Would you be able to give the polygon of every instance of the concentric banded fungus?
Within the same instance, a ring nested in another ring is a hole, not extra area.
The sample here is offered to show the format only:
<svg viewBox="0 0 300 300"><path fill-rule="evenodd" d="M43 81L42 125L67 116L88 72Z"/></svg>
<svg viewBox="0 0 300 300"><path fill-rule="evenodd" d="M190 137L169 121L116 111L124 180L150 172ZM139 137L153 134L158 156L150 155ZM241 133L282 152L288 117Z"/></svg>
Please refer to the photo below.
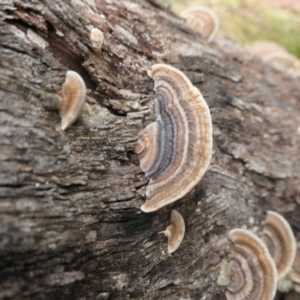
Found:
<svg viewBox="0 0 300 300"><path fill-rule="evenodd" d="M166 228L167 229L161 233L164 233L168 238L168 253L170 254L177 250L181 243L183 239L185 232L185 225L184 220L180 213L175 210L172 210L171 215L170 225Z"/></svg>
<svg viewBox="0 0 300 300"><path fill-rule="evenodd" d="M270 254L274 261L276 266L278 275L278 279L283 278L291 269L293 265L295 259L296 253L296 241L292 230L286 219L276 212L268 211L267 216L264 222L264 227L263 232L261 238L269 250Z"/></svg>
<svg viewBox="0 0 300 300"><path fill-rule="evenodd" d="M300 288L300 286L300 254L300 243L298 243L297 246L296 258L295 258L292 271L291 274L292 279L296 284L297 282Z"/></svg>
<svg viewBox="0 0 300 300"><path fill-rule="evenodd" d="M142 169L150 179L146 192L147 200L141 208L145 212L152 212L183 197L201 180L210 163L212 152L212 126L210 112L206 103L198 89L194 87L185 75L180 71L170 66L162 64L156 64L148 71L148 75L155 80L156 98L154 102L155 108L157 115L157 121L148 125L146 128L139 133L139 138L135 150L138 155Z"/></svg>
<svg viewBox="0 0 300 300"><path fill-rule="evenodd" d="M267 56L271 54L278 53L286 52L286 49L282 46L276 43L269 41L265 41L261 40L263 41L258 41L254 43L250 46L248 48L251 52L263 59Z"/></svg>
<svg viewBox="0 0 300 300"><path fill-rule="evenodd" d="M275 66L279 67L285 70L295 70L299 69L299 62L296 57L288 53L282 52L278 52L280 53L273 53L265 56L265 61L269 61L270 62Z"/></svg>
<svg viewBox="0 0 300 300"><path fill-rule="evenodd" d="M185 19L187 23L197 31L201 33L204 37L208 39L209 42L213 40L217 33L219 28L219 21L218 17L213 10L210 9L206 7L198 7L196 8L190 8L184 11L180 16Z"/></svg>
<svg viewBox="0 0 300 300"><path fill-rule="evenodd" d="M271 63L275 66L285 70L291 71L295 71L299 70L300 66L299 60L294 56L292 55L282 46L273 42L267 41L257 41L256 43L252 44L249 48L250 51L261 58L262 59Z"/></svg>
<svg viewBox="0 0 300 300"><path fill-rule="evenodd" d="M227 300L273 300L276 290L277 274L275 265L266 247L258 237L249 231L241 229L234 229L230 231L229 236L235 246L230 255L229 267L223 268L222 273L224 285L227 287L226 296ZM224 273L227 269L229 281L224 280ZM218 282L220 284L219 279Z"/></svg>
<svg viewBox="0 0 300 300"><path fill-rule="evenodd" d="M86 87L84 82L81 76L77 73L73 71L68 71L66 75L65 81L62 87L62 91L57 95L51 95L46 97L44 104L46 108L51 109L58 109L62 118L61 125L62 130L66 129L77 119L81 112L86 98Z"/></svg>

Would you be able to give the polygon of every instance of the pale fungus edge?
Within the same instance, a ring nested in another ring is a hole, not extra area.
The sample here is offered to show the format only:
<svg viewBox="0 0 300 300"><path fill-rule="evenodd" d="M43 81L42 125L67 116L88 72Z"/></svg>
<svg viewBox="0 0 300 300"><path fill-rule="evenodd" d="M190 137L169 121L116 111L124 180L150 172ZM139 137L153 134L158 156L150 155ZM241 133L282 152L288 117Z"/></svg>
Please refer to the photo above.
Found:
<svg viewBox="0 0 300 300"><path fill-rule="evenodd" d="M62 88L60 106L59 104L59 109L62 120L61 121L61 128L64 132L67 128L75 122L81 113L86 99L86 86L84 81L78 73L74 71L68 71L66 74L66 78ZM64 112L64 107L69 108ZM68 101L72 103L64 103Z"/></svg>
<svg viewBox="0 0 300 300"><path fill-rule="evenodd" d="M287 252L283 254L283 261L285 261L285 265L276 266L281 269L278 271L278 279L280 279L287 275L291 270L293 266L296 257L297 245L295 237L291 227L287 221L283 216L276 212L272 211L268 211L266 218L264 222L264 226L271 226L277 233L280 239L280 241L284 241L283 249Z"/></svg>
<svg viewBox="0 0 300 300"><path fill-rule="evenodd" d="M181 214L177 211L173 209L171 212L170 224L166 229L166 230L162 232L168 239L168 253L170 254L174 252L178 249L181 244L185 234L185 225L184 220Z"/></svg>

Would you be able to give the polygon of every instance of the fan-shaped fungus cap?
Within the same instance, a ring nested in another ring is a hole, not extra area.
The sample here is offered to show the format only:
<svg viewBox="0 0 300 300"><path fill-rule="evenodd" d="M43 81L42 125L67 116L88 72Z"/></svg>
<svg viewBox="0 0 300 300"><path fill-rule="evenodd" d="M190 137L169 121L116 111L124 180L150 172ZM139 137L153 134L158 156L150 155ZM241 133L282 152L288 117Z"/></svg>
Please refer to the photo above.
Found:
<svg viewBox="0 0 300 300"><path fill-rule="evenodd" d="M162 64L155 64L148 72L149 76L153 78L155 83L156 97L154 104L157 116L156 122L152 123L140 132L135 151L138 155L142 169L150 179L146 192L147 200L141 208L145 212L152 212L183 197L200 181L209 166L212 154L212 123L209 109L206 103L198 89L194 87L187 77L180 71L170 66Z"/></svg>
<svg viewBox="0 0 300 300"><path fill-rule="evenodd" d="M298 243L297 246L296 256L294 261L292 270L291 275L292 280L296 283L298 283L300 289L300 243Z"/></svg>
<svg viewBox="0 0 300 300"><path fill-rule="evenodd" d="M267 216L264 222L264 226L263 231L261 238L269 250L270 254L274 261L276 266L278 275L278 279L283 278L291 269L293 265L295 259L296 253L296 241L292 230L289 224L284 217L277 213L272 211L268 211Z"/></svg>
<svg viewBox="0 0 300 300"><path fill-rule="evenodd" d="M263 59L267 56L271 54L278 53L286 52L286 49L282 46L274 42L270 41L266 41L262 40L263 41L258 41L249 46L248 49L253 53Z"/></svg>
<svg viewBox="0 0 300 300"><path fill-rule="evenodd" d="M276 292L277 274L275 265L266 247L258 237L249 231L241 229L234 229L230 231L229 236L235 246L231 252L229 266L223 263L222 270L222 280L218 279L218 283L227 287L226 298L229 300L245 299L250 300L273 300ZM226 281L226 271L228 273Z"/></svg>
<svg viewBox="0 0 300 300"><path fill-rule="evenodd" d="M92 28L90 32L90 40L95 43L97 43L97 45L100 49L103 43L104 37L102 31L96 28Z"/></svg>
<svg viewBox="0 0 300 300"><path fill-rule="evenodd" d="M294 56L288 53L284 52L278 52L276 53L272 53L268 55L265 56L265 61L268 61L272 63L273 65L285 70L291 70L291 71L299 69L299 63L298 59Z"/></svg>
<svg viewBox="0 0 300 300"><path fill-rule="evenodd" d="M185 225L184 220L180 213L175 210L172 210L171 215L170 225L166 228L167 229L161 233L164 233L168 238L168 253L170 254L177 250L181 243L183 239L185 232Z"/></svg>
<svg viewBox="0 0 300 300"><path fill-rule="evenodd" d="M59 93L60 98L57 104L58 109L62 118L61 125L62 130L65 130L77 119L81 112L86 98L86 87L84 82L81 76L76 72L72 71L68 71L66 75L65 81L62 87L62 91Z"/></svg>
<svg viewBox="0 0 300 300"><path fill-rule="evenodd" d="M282 69L290 71L295 71L299 70L300 66L299 60L294 56L289 53L284 47L280 45L270 41L258 41L248 47L250 51L264 60L270 62L275 66Z"/></svg>
<svg viewBox="0 0 300 300"><path fill-rule="evenodd" d="M206 7L199 7L195 8L190 8L182 12L180 16L185 19L188 24L197 31L201 33L204 37L208 39L209 42L213 40L217 33L219 28L219 21L218 17L214 11Z"/></svg>

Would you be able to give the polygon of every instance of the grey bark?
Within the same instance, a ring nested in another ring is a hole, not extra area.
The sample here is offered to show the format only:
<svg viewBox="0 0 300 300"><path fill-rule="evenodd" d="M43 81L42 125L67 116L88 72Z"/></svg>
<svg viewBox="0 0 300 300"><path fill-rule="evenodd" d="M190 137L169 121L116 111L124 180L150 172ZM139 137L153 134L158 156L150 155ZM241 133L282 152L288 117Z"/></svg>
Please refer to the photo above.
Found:
<svg viewBox="0 0 300 300"><path fill-rule="evenodd" d="M209 44L179 18L154 1L138 0L113 1L109 0L2 0L0 6L0 257L0 299L225 299L224 290L216 285L220 262L231 252L227 234L230 229L240 227L258 230L267 210L274 210L284 215L292 225L298 241L300 228L299 139L300 80L263 63L242 48L231 42L218 40ZM210 107L214 129L214 154L210 168L199 185L183 199L154 213L144 214L139 208L145 200L144 195L147 180L133 151L138 132L155 118L148 106L154 98L153 82L146 74L147 69L157 61L170 64L182 70L200 90ZM89 90L83 114L66 132L61 131L59 113L45 110L43 100L46 94L60 91L67 70L75 70L83 77ZM186 224L186 235L181 246L172 256L168 256L166 237L157 233L167 228L172 208L176 208L184 217ZM101 51L88 39L91 27L100 28L104 34L104 43Z"/></svg>

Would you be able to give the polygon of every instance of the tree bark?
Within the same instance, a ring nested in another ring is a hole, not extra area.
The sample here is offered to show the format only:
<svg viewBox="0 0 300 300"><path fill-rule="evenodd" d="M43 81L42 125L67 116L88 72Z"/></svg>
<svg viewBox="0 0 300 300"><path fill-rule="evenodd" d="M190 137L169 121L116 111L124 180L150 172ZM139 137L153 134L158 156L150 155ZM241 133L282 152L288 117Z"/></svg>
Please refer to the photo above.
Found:
<svg viewBox="0 0 300 300"><path fill-rule="evenodd" d="M0 212L0 299L225 299L224 289L216 284L221 259L227 258L231 246L226 235L230 229L244 227L258 231L267 210L277 211L287 217L299 241L300 221L299 146L300 80L261 61L233 42L218 40L209 44L183 21L153 0L70 0L2 0L0 6ZM148 182L133 151L139 131L156 118L149 107L155 97L152 80L147 75L147 69L156 62L167 63L183 71L201 92L211 110L214 133L214 153L210 168L198 186L184 198L154 213L146 214L139 209L145 200L145 188ZM47 93L57 93L61 88L67 70L74 70L82 76L88 88L88 95L82 116L66 131L61 131L59 113L44 109L43 100ZM172 256L167 255L167 239L158 233L168 226L172 207L177 209L184 217L186 225L185 237L179 249ZM101 50L90 41L89 34L93 26L104 32L104 43Z"/></svg>

